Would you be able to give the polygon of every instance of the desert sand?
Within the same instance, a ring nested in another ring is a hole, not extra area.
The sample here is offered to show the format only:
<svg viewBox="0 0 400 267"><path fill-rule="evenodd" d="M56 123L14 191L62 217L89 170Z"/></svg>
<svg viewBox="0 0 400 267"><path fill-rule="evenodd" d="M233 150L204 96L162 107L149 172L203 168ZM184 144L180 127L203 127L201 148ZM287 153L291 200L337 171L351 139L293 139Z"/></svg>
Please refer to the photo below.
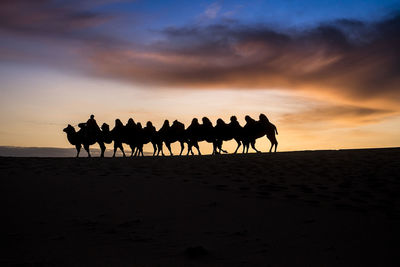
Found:
<svg viewBox="0 0 400 267"><path fill-rule="evenodd" d="M272 154L264 154L173 157L115 158L0 158L0 199L2 215L0 266L263 266L399 266L400 230L400 148L389 149L286 152Z"/></svg>

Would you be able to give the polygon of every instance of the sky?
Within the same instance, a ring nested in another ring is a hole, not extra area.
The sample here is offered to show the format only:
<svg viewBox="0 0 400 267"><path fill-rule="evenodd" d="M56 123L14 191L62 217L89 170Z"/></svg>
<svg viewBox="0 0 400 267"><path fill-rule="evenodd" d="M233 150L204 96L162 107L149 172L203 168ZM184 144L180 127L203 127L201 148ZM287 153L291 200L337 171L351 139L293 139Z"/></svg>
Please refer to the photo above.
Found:
<svg viewBox="0 0 400 267"><path fill-rule="evenodd" d="M165 119L179 120L188 126L192 118L207 116L215 123L219 117L228 122L231 115L236 115L243 126L245 114L257 119L262 112L278 127L279 151L380 147L400 147L400 1L387 0L333 1L155 1L103 0L2 0L0 7L0 146L71 148L62 129L68 124L74 125L87 120L92 113L99 124L105 122L112 126L117 117L125 123L130 117L145 124L149 119L159 129ZM270 147L265 137L258 140L256 146L264 152ZM225 146L231 153L235 147L235 142L228 142ZM201 144L203 152L211 152L210 144ZM180 145L174 144L173 148L176 152ZM144 149L151 152L150 145Z"/></svg>

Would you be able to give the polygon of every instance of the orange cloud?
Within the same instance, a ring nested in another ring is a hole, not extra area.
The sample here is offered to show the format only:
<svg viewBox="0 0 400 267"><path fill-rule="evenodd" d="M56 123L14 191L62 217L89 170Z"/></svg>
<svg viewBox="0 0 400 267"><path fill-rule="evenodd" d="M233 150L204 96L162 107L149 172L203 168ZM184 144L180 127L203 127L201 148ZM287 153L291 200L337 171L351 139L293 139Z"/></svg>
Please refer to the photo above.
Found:
<svg viewBox="0 0 400 267"><path fill-rule="evenodd" d="M400 49L400 16L395 16L384 21L368 24L357 21L343 20L300 31L285 33L260 25L246 26L223 24L204 27L168 28L163 31L165 39L146 47L130 47L122 49L99 48L88 52L96 74L137 83L154 84L161 86L219 88L257 88L261 89L278 88L313 91L316 95L332 97L350 103L366 107L372 103L386 104L386 108L398 110L400 99Z"/></svg>

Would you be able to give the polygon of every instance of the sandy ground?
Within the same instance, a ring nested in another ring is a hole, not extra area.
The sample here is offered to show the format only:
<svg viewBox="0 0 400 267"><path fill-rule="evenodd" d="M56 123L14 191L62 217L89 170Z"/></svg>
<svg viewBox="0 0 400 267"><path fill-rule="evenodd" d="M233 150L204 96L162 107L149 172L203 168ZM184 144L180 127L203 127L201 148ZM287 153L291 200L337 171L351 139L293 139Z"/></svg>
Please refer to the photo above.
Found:
<svg viewBox="0 0 400 267"><path fill-rule="evenodd" d="M268 154L175 157L115 158L0 158L0 202L2 214L0 266L235 266L399 266L400 260L400 149L358 150L299 152Z"/></svg>

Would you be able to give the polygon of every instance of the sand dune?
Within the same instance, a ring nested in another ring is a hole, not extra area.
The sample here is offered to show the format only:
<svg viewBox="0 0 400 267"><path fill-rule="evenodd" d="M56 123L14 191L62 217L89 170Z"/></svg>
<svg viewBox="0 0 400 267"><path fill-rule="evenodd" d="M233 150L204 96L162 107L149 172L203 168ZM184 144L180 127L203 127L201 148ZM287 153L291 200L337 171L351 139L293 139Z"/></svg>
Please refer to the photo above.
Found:
<svg viewBox="0 0 400 267"><path fill-rule="evenodd" d="M0 265L56 266L274 266L399 266L398 251L400 239L400 178L400 149L390 149L293 152L269 154L227 155L214 156L122 158L0 158L0 200L3 220L1 234L2 249L0 255Z"/></svg>

